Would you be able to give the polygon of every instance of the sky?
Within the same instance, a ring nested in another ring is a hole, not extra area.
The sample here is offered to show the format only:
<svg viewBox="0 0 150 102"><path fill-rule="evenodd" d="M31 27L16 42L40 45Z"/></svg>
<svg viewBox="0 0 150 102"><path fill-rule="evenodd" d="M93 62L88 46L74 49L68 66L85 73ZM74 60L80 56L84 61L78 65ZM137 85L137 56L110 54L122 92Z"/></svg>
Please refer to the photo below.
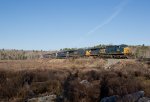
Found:
<svg viewBox="0 0 150 102"><path fill-rule="evenodd" d="M120 44L139 45L145 44L146 45L150 45L150 0L0 0L0 49L4 48L5 49L15 49L34 50L32 49L39 50L56 50L62 48L76 48L92 46L102 44L112 44L116 45Z"/></svg>

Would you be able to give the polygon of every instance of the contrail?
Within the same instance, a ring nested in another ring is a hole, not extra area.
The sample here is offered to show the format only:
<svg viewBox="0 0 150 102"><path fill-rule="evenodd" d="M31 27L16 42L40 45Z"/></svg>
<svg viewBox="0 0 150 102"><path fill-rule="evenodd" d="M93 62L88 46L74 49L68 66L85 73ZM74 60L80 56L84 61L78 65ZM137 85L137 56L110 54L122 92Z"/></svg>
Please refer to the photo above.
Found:
<svg viewBox="0 0 150 102"><path fill-rule="evenodd" d="M124 0L124 1L119 4L119 5L115 7L116 11L109 17L101 24L97 26L93 29L88 32L87 35L89 35L93 33L97 30L110 23L122 10L127 4L128 2L128 0Z"/></svg>
<svg viewBox="0 0 150 102"><path fill-rule="evenodd" d="M85 43L86 43L86 38L90 36L92 34L97 30L108 24L118 15L119 15L119 14L128 3L129 0L123 0L123 1L113 9L115 9L115 13L114 11L102 24L100 24L94 28L84 35L84 36L85 37L81 36L76 40L74 44L71 44L75 46L73 47L77 47L77 46L82 44Z"/></svg>

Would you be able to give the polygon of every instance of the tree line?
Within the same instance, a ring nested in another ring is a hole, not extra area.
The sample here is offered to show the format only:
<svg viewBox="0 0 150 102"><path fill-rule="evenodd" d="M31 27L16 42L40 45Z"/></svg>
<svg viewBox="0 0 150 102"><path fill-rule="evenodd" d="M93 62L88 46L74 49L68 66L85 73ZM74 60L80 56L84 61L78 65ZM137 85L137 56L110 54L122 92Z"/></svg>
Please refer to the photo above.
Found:
<svg viewBox="0 0 150 102"><path fill-rule="evenodd" d="M34 59L38 59L42 57L42 56L45 52L44 51L40 51L34 50L30 51L18 50L9 50L1 49L0 52L0 60L21 60Z"/></svg>

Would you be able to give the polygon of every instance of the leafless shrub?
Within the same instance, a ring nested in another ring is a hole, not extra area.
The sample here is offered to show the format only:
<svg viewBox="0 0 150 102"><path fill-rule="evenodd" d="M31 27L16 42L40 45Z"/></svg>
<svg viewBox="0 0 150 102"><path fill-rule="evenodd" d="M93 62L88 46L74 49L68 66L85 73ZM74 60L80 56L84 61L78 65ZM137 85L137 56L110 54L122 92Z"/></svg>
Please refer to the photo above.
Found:
<svg viewBox="0 0 150 102"><path fill-rule="evenodd" d="M13 101L14 102L24 102L26 99L43 95L54 94L61 98L64 102L95 102L99 101L104 97L115 95L123 96L124 95L136 92L142 90L145 92L145 96L150 97L150 70L142 65L142 64L131 62L133 63L129 63L123 64L123 68L117 68L121 66L120 65L112 66L112 69L106 70L102 68L96 69L84 70L77 68L77 66L74 66L74 68L62 68L56 69L52 68L38 69L40 68L29 70L0 70L0 99L9 100ZM63 63L68 63L69 63L67 59L66 62L65 61L61 62L62 61L58 62L62 64L59 65L60 68ZM73 59L71 63L75 63L76 63ZM87 82L83 84L82 83L83 81ZM83 61L82 63L86 63L86 60L85 62Z"/></svg>

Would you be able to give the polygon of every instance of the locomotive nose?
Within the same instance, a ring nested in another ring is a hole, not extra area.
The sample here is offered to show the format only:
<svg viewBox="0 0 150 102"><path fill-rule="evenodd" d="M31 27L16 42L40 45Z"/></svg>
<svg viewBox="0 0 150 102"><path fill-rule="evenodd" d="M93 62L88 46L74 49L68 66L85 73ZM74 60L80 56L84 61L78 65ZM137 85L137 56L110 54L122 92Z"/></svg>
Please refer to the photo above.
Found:
<svg viewBox="0 0 150 102"><path fill-rule="evenodd" d="M124 50L124 54L130 54L131 53L131 49L129 47L125 47Z"/></svg>

